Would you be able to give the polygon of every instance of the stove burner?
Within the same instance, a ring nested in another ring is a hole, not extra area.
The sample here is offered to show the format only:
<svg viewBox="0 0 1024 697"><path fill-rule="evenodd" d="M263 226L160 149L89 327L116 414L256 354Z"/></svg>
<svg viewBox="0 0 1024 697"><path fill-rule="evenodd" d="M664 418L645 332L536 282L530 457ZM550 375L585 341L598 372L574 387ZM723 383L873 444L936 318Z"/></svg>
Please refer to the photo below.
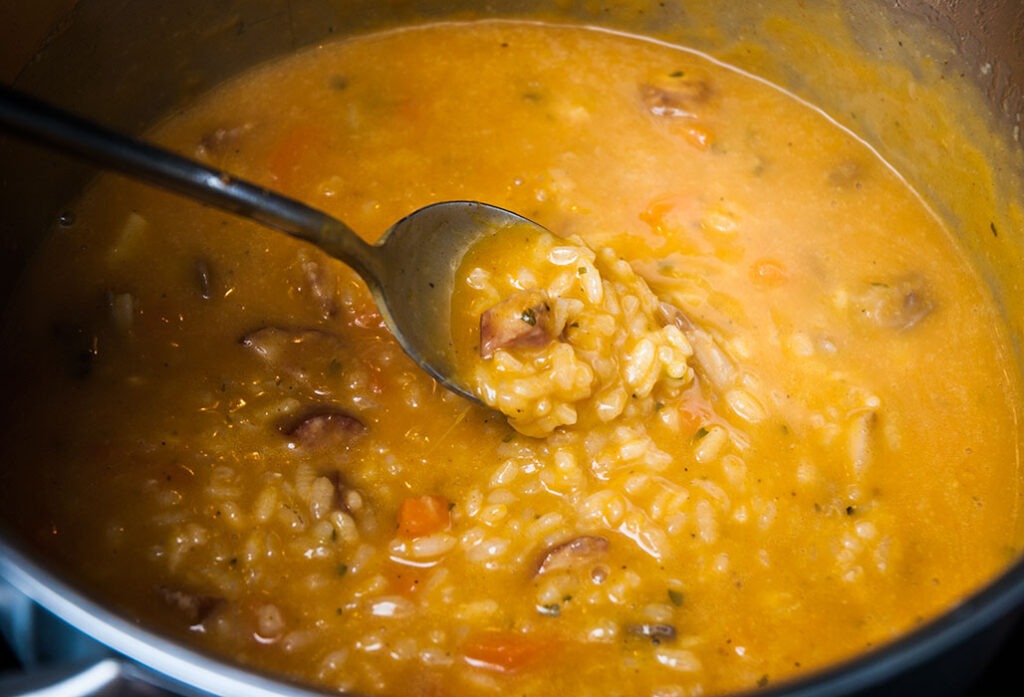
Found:
<svg viewBox="0 0 1024 697"><path fill-rule="evenodd" d="M0 634L5 642L0 653L0 695L12 697L174 697L174 695L133 677L133 666L103 645L64 622L35 603L4 580L0 578Z"/></svg>

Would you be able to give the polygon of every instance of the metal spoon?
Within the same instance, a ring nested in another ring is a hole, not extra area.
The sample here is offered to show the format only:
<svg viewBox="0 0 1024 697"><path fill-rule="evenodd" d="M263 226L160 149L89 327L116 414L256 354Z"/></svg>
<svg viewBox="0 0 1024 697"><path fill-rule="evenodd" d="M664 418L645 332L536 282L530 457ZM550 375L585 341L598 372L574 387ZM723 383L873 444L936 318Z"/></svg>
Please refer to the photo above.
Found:
<svg viewBox="0 0 1024 697"><path fill-rule="evenodd" d="M457 376L450 322L450 304L455 274L466 250L482 237L536 224L512 212L482 203L466 201L441 202L421 209L396 222L374 246L366 242L341 221L297 201L153 145L125 136L39 101L9 87L0 84L0 126L17 135L107 168L306 240L351 267L365 280L387 325L406 353L444 386L476 402L480 401Z"/></svg>

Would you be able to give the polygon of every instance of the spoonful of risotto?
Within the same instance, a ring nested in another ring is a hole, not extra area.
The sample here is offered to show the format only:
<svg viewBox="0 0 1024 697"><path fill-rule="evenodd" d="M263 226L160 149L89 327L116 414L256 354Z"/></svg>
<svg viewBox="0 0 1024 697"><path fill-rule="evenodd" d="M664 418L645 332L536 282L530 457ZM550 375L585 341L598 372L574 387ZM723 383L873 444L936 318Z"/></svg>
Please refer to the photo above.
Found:
<svg viewBox="0 0 1024 697"><path fill-rule="evenodd" d="M395 223L375 245L367 243L341 221L300 202L153 145L122 135L0 84L0 125L14 134L310 242L355 270L365 280L387 325L406 353L444 386L468 398L503 411L517 431L541 437L560 427L590 421L609 421L625 411L653 405L659 391L675 392L692 377L687 364L691 349L679 326L662 316L658 300L628 264L607 250L595 254L581 240L561 240L526 218L494 206L472 201L451 201L426 206Z"/></svg>

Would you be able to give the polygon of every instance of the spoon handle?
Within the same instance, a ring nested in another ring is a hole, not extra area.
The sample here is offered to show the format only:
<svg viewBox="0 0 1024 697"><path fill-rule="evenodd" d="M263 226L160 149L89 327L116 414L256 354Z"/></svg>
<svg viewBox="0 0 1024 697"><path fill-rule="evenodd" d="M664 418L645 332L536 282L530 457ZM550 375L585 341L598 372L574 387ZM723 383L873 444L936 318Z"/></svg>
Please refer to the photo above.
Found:
<svg viewBox="0 0 1024 697"><path fill-rule="evenodd" d="M0 126L24 138L69 154L225 211L250 219L310 242L352 267L369 282L377 283L380 269L374 247L364 241L344 223L316 209L252 183L145 142L121 134L47 104L0 83Z"/></svg>

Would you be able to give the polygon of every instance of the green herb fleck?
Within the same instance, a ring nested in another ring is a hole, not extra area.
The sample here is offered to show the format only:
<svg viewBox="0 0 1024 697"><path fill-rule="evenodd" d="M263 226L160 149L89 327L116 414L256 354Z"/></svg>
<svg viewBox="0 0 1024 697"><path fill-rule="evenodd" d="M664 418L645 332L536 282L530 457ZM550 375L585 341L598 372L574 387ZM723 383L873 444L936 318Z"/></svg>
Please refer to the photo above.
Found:
<svg viewBox="0 0 1024 697"><path fill-rule="evenodd" d="M682 606L684 597L682 592L673 589L669 589L667 593L669 599L674 606L678 607Z"/></svg>
<svg viewBox="0 0 1024 697"><path fill-rule="evenodd" d="M536 313L533 308L526 308L522 313L521 317L522 321L526 323L531 326L536 326L537 320Z"/></svg>
<svg viewBox="0 0 1024 697"><path fill-rule="evenodd" d="M345 576L350 568L345 564L339 564L337 568L337 572L339 576Z"/></svg>
<svg viewBox="0 0 1024 697"><path fill-rule="evenodd" d="M696 432L694 436L694 441L698 441L707 436L709 432L707 428L701 426Z"/></svg>
<svg viewBox="0 0 1024 697"><path fill-rule="evenodd" d="M579 275L582 275L587 273L587 269L585 266L582 266L578 267L577 271Z"/></svg>
<svg viewBox="0 0 1024 697"><path fill-rule="evenodd" d="M685 71L681 70L676 70L670 74L670 77L675 78L679 78L684 77L685 73Z"/></svg>

